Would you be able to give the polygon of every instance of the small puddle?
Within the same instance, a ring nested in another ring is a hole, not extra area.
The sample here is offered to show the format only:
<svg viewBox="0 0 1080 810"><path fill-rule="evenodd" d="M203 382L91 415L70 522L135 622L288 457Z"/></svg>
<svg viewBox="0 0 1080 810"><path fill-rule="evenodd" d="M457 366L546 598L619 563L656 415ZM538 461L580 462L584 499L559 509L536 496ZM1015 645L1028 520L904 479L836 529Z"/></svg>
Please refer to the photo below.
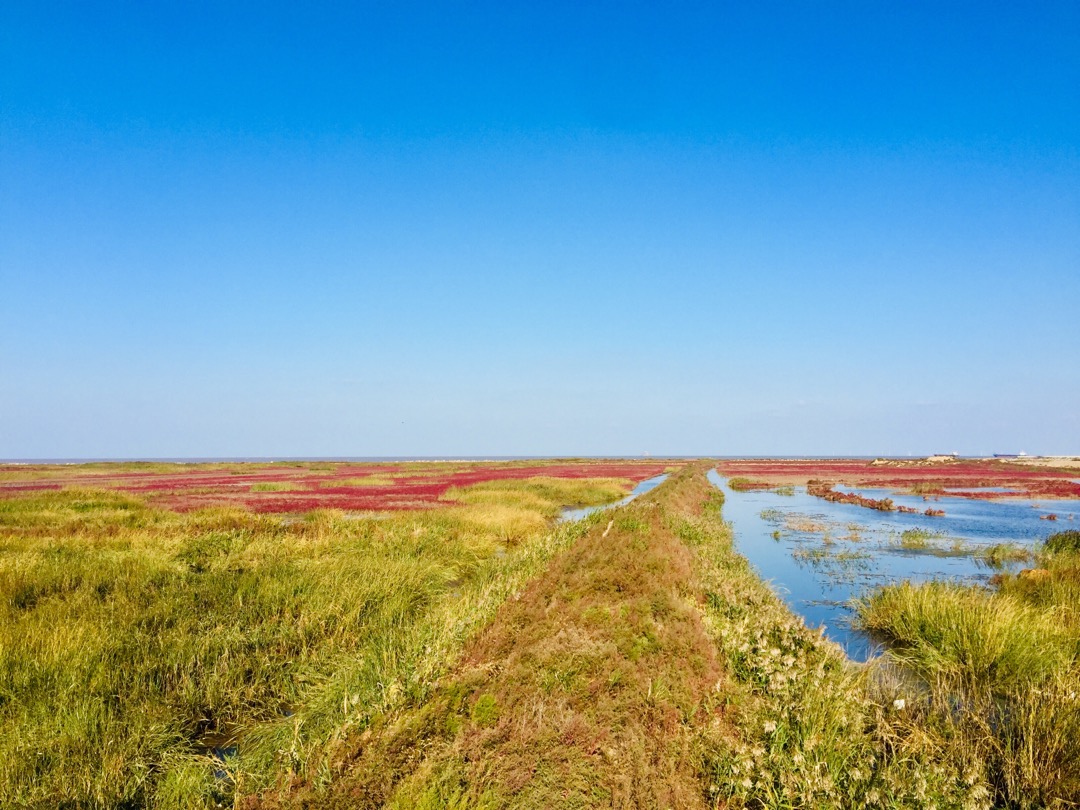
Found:
<svg viewBox="0 0 1080 810"><path fill-rule="evenodd" d="M234 745L230 746L224 746L211 749L211 755L215 763L213 775L215 779L230 784L233 780L232 774L228 769L228 760L233 759L238 755L238 747Z"/></svg>
<svg viewBox="0 0 1080 810"><path fill-rule="evenodd" d="M878 652L882 645L853 626L852 601L883 585L901 581L951 580L967 584L985 584L997 570L1017 570L1032 563L1014 560L994 569L979 555L998 543L1010 543L1030 551L1057 528L1043 516L1052 512L1060 520L1073 520L1080 512L1080 501L1055 501L1051 507L1028 500L995 501L939 496L931 505L946 512L944 516L923 515L927 505L922 496L900 495L884 489L836 487L871 499L891 498L897 506L911 506L917 513L881 512L846 503L830 502L807 494L805 487L796 487L794 495L782 495L769 491L734 492L714 469L707 478L725 493L724 518L733 526L736 548L773 587L792 611L802 616L809 627L823 627L827 637L841 645L852 660L864 661Z"/></svg>
<svg viewBox="0 0 1080 810"><path fill-rule="evenodd" d="M202 752L209 757L213 765L213 778L223 785L228 785L232 783L233 777L230 771L231 760L235 760L239 753L239 749L235 733L225 732L209 732L199 738L198 745Z"/></svg>
<svg viewBox="0 0 1080 810"><path fill-rule="evenodd" d="M670 476L666 472L651 478L647 479L637 484L629 495L613 503L584 507L572 507L564 508L559 518L560 522L576 521L584 518L595 512L625 505L641 495L647 493L661 484Z"/></svg>

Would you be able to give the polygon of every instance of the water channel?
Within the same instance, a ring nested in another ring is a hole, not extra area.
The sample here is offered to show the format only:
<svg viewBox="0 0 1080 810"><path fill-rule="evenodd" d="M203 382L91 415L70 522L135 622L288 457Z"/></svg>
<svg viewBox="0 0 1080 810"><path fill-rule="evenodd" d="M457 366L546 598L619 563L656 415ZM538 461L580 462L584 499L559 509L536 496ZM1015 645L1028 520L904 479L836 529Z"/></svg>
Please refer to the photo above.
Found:
<svg viewBox="0 0 1080 810"><path fill-rule="evenodd" d="M668 473L663 473L640 482L634 488L627 496L613 503L583 507L568 507L563 510L560 516L560 521L574 521L582 519L597 511L609 509L624 505L657 487L669 477Z"/></svg>
<svg viewBox="0 0 1080 810"><path fill-rule="evenodd" d="M887 490L837 487L872 499L891 498L895 504L919 509L919 513L881 512L852 504L836 503L808 495L804 487L795 487L791 496L772 491L735 492L714 469L708 479L726 495L722 514L733 526L735 545L794 612L802 616L809 627L823 627L827 636L841 645L852 659L863 662L876 653L881 645L852 625L852 602L876 587L901 580L950 580L970 584L986 583L998 570L1016 570L1032 563L1014 562L994 569L979 554L997 543L1010 543L1031 549L1055 531L1080 527L1080 501L984 500L945 496L925 501L922 496L898 495ZM945 516L933 517L921 513L929 507L944 510ZM919 548L904 539L914 538L926 545Z"/></svg>

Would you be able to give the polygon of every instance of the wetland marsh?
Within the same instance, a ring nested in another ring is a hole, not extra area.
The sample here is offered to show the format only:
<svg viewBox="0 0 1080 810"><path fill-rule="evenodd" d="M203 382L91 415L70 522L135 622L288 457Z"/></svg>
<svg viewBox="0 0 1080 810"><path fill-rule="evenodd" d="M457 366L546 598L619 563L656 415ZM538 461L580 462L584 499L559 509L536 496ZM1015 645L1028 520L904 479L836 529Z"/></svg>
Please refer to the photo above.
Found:
<svg viewBox="0 0 1080 810"><path fill-rule="evenodd" d="M584 531L581 524L552 525L563 507L614 502L665 463L602 464L583 462L558 465L528 463L388 465L372 470L350 465L164 465L10 466L0 470L0 713L6 732L0 743L0 806L56 807L210 807L291 777L320 778L337 737L427 690L496 608ZM333 510L283 511L281 506L338 505L350 497L364 512ZM374 486L351 486L338 481L381 473ZM290 484L302 495L284 491L268 483Z"/></svg>
<svg viewBox="0 0 1080 810"><path fill-rule="evenodd" d="M841 644L852 659L865 662L881 645L853 623L855 601L875 588L902 581L926 582L934 580L984 586L998 573L1016 571L1031 563L1040 543L1058 527L1080 526L1080 501L1035 501L1024 497L1004 501L935 495L929 502L923 496L898 494L887 489L843 486L837 489L875 500L886 498L912 512L884 512L847 503L832 502L809 495L804 486L790 487L790 494L781 494L771 489L734 490L713 470L709 477L726 495L725 515L732 523L738 549L777 590L786 603L812 627L825 626L828 637ZM945 513L937 517L924 514L928 506ZM1056 522L1044 519L1055 514Z"/></svg>
<svg viewBox="0 0 1080 810"><path fill-rule="evenodd" d="M0 743L0 805L91 808L591 807L1069 807L1080 801L1080 558L1075 501L999 502L1000 489L1061 489L1047 474L958 499L921 469L920 493L836 484L840 492L895 507L889 512L812 496L792 480L728 489L706 462L561 460L489 463L4 466L0 470L0 712L7 733ZM941 507L944 517L899 510L908 503ZM852 598L858 598L858 629L846 622Z"/></svg>

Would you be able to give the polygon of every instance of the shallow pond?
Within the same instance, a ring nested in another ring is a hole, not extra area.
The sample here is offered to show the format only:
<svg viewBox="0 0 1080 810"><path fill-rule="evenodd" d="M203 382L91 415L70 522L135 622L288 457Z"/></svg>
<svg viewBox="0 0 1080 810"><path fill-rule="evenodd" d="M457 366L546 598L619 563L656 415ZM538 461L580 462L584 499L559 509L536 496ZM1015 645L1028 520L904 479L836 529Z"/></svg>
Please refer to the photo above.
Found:
<svg viewBox="0 0 1080 810"><path fill-rule="evenodd" d="M917 581L941 579L983 584L998 570L1015 570L1031 563L1011 562L994 569L981 555L994 544L1011 543L1029 550L1053 532L1080 526L1080 501L980 500L944 496L927 501L921 496L896 495L890 491L839 486L835 489L877 499L890 497L895 504L917 508L920 514L882 512L851 504L835 503L808 495L804 487L796 487L793 496L769 491L736 492L713 470L708 478L725 493L724 516L732 525L737 549L775 589L793 611L803 616L809 627L824 626L826 635L841 645L853 660L865 661L880 648L872 638L851 626L853 611L849 603L879 585L906 579ZM920 513L927 508L945 510L945 516L933 517ZM1043 519L1053 513L1057 521Z"/></svg>
<svg viewBox="0 0 1080 810"><path fill-rule="evenodd" d="M629 495L613 503L584 507L569 507L562 510L560 521L574 521L579 520L597 511L609 509L626 504L643 494L647 493L661 484L669 477L666 472L640 482L634 488Z"/></svg>

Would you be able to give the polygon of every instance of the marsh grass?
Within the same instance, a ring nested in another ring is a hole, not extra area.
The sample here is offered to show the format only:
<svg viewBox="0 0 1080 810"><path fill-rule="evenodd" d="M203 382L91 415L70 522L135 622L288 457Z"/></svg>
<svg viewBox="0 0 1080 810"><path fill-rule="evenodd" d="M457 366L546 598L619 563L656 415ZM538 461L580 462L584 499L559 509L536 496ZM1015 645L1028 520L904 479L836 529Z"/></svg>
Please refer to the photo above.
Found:
<svg viewBox="0 0 1080 810"><path fill-rule="evenodd" d="M945 483L938 481L918 481L913 483L908 487L908 491L914 495L930 495L941 494L944 490Z"/></svg>
<svg viewBox="0 0 1080 810"><path fill-rule="evenodd" d="M812 517L795 513L787 513L784 518L784 527L789 531L797 533L810 534L824 534L828 532L829 528L828 524Z"/></svg>
<svg viewBox="0 0 1080 810"><path fill-rule="evenodd" d="M449 488L441 500L470 505L485 505L494 504L520 507L533 511L542 511L550 518L556 517L563 506L584 507L609 503L625 495L633 483L624 479L566 479L550 477L534 477L525 481L499 480L479 484L466 488Z"/></svg>
<svg viewBox="0 0 1080 810"><path fill-rule="evenodd" d="M1057 554L1069 552L1074 553L1080 553L1080 530L1064 530L1053 534L1048 537L1044 543L1043 547L1044 551L1050 554Z"/></svg>
<svg viewBox="0 0 1080 810"><path fill-rule="evenodd" d="M331 478L318 481L318 485L323 488L350 487L390 487L395 485L397 476L374 474L362 477Z"/></svg>
<svg viewBox="0 0 1080 810"><path fill-rule="evenodd" d="M1080 561L1072 552L1044 555L1038 574L1000 575L997 592L947 583L901 584L881 589L860 604L861 625L891 642L891 657L929 684L932 721L948 731L949 746L985 760L997 804L1013 807L1072 807L1080 803L1080 596Z"/></svg>
<svg viewBox="0 0 1080 810"><path fill-rule="evenodd" d="M738 492L745 492L759 490L768 490L773 488L773 485L768 482L741 477L736 476L729 479L727 483L732 490Z"/></svg>
<svg viewBox="0 0 1080 810"><path fill-rule="evenodd" d="M1033 559L1033 554L1029 549L1014 543L1006 542L991 545L987 547L979 548L975 553L976 559L991 567L1000 569L1011 563L1027 562Z"/></svg>
<svg viewBox="0 0 1080 810"><path fill-rule="evenodd" d="M904 530L899 536L894 536L891 543L898 547L910 550L923 550L933 547L938 547L947 537L942 533L920 528Z"/></svg>
<svg viewBox="0 0 1080 810"><path fill-rule="evenodd" d="M443 509L366 518L325 509L293 521L226 508L175 515L119 493L75 489L0 500L0 794L0 807L340 807L460 808L637 806L874 808L1074 806L1078 798L1080 563L1074 553L1043 554L1035 570L1001 577L997 594L960 588L880 594L877 632L893 639L908 679L887 662L860 666L791 613L735 550L721 512L724 497L691 467L624 509L552 528L561 506L604 502L625 494L624 482L538 479L487 484L453 491ZM863 552L821 542L821 560Z"/></svg>
<svg viewBox="0 0 1080 810"><path fill-rule="evenodd" d="M945 533L919 528L905 530L900 535L892 534L886 542L886 547L907 552L938 557L972 557L977 563L993 568L1000 569L1012 564L1031 560L1034 554L1028 549L1015 543L1006 542L989 545L967 542L959 538L951 538Z"/></svg>
<svg viewBox="0 0 1080 810"><path fill-rule="evenodd" d="M704 631L689 567L690 553L671 526L684 507L679 494L697 487L692 478L677 474L661 487L613 513L592 515L581 524L587 532L560 554L514 598L503 604L490 624L466 648L461 661L434 692L411 700L367 729L347 735L336 770L342 777L330 784L304 783L291 792L262 794L260 804L267 807L536 808L615 806L699 807L703 804L694 751L695 727L714 718L718 706L716 652ZM485 505L492 490L470 490L472 500Z"/></svg>
<svg viewBox="0 0 1080 810"><path fill-rule="evenodd" d="M250 492L283 492L302 491L308 489L306 485L296 482L262 482L251 485Z"/></svg>
<svg viewBox="0 0 1080 810"><path fill-rule="evenodd" d="M155 509L130 494L76 489L0 499L0 716L6 733L0 739L0 807L210 807L293 778L329 779L330 754L344 733L431 688L469 637L488 621L496 608L583 531L583 526L550 527L549 517L564 503L544 498L570 496L569 503L626 494L616 483L556 485L546 481L508 483L468 504L420 513L397 513L370 521L323 509L295 522L228 508L181 514ZM511 509L517 522L509 545L499 509ZM224 763L213 752L225 742L237 751Z"/></svg>
<svg viewBox="0 0 1080 810"><path fill-rule="evenodd" d="M871 554L861 550L839 549L832 542L819 545L801 545L792 552L792 556L797 564L810 566L829 578L831 582L853 581L857 575L870 569Z"/></svg>
<svg viewBox="0 0 1080 810"><path fill-rule="evenodd" d="M912 528L898 534L892 533L886 541L886 547L902 551L939 557L959 557L978 556L983 547L968 543L958 538L950 538L946 533L920 528Z"/></svg>
<svg viewBox="0 0 1080 810"><path fill-rule="evenodd" d="M708 631L715 639L731 676L718 690L739 733L734 739L723 724L702 728L699 751L704 791L711 806L735 808L985 807L989 804L984 775L977 759L945 750L939 733L921 722L921 705L915 694L882 688L872 668L850 664L838 647L795 617L733 548L730 528L721 519L722 493L714 492L699 516L686 518L680 534L695 551L695 569L705 589L703 603ZM896 710L895 700L905 700L905 710Z"/></svg>

